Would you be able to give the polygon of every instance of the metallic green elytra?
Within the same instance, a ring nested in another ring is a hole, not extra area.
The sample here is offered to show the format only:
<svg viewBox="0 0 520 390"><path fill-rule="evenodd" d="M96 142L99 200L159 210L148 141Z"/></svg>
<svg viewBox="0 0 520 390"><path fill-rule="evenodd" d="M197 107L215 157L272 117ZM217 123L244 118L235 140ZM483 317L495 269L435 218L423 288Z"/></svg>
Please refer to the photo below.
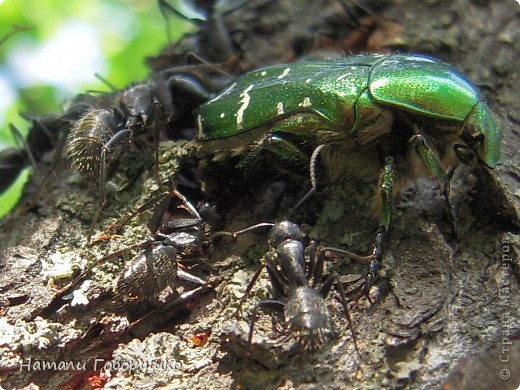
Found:
<svg viewBox="0 0 520 390"><path fill-rule="evenodd" d="M433 58L415 55L375 55L350 56L339 60L304 62L273 66L251 72L238 78L223 92L200 108L197 116L201 156L212 156L216 160L235 155L257 156L264 149L285 161L310 159L311 179L312 188L296 207L316 190L314 166L318 154L332 180L348 175L379 177L379 201L381 205L378 230L370 259L370 270L366 280L367 290L375 279L378 264L382 257L382 247L391 222L392 199L404 184L422 175L428 175L440 182L440 189L452 227L452 234L456 235L455 213L449 199L451 174L460 161L467 163L478 159L491 169L502 162L501 146L502 130L477 88L450 66Z"/></svg>
<svg viewBox="0 0 520 390"><path fill-rule="evenodd" d="M465 78L450 66L432 58L415 55L362 55L331 61L302 62L268 67L251 72L238 78L221 94L200 108L198 119L199 135L203 154L224 153L242 153L270 135L288 134L314 140L319 144L337 146L350 152L353 144L365 145L392 131L392 124L398 119L408 118L409 122L417 123L429 147L433 147L442 160L451 161L452 154L447 148L470 147L488 167L494 167L501 162L501 129L479 91ZM366 153L359 156L363 161Z"/></svg>

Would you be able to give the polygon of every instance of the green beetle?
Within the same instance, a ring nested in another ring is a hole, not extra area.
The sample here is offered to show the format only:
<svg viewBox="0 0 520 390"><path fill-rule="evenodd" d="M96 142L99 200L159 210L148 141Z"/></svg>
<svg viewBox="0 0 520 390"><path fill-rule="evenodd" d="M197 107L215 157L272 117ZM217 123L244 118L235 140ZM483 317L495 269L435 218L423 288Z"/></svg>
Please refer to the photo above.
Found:
<svg viewBox="0 0 520 390"><path fill-rule="evenodd" d="M370 176L379 177L382 206L379 231L372 257L377 260L381 255L380 247L389 226L394 193L394 181L401 182L412 180L421 175L429 175L439 180L452 223L455 219L449 200L449 174L459 161L467 162L476 159L492 169L502 161L501 148L502 130L477 88L450 66L433 58L416 55L374 55L350 56L339 60L304 62L273 66L251 72L238 78L222 93L201 107L198 114L198 129L202 155L214 155L214 159L243 154L263 148L271 151L282 159L306 158L300 145L312 143L317 146L311 158L311 180L313 187L308 195L315 191L314 162L319 154L332 180L342 175Z"/></svg>

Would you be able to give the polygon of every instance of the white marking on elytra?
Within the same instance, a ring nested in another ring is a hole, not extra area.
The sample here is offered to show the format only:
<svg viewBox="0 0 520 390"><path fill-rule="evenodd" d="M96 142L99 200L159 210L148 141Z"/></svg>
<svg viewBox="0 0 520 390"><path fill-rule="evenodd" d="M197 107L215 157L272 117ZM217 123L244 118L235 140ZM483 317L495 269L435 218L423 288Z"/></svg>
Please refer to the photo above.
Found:
<svg viewBox="0 0 520 390"><path fill-rule="evenodd" d="M309 78L309 79L304 80L306 81L304 82L309 83L313 80Z"/></svg>
<svg viewBox="0 0 520 390"><path fill-rule="evenodd" d="M254 86L254 84L251 84L250 86L243 91L240 95L243 99L239 102L242 104L238 110L237 111L236 116L237 130L241 130L244 129L243 116L245 111L249 105L251 99L248 93L249 93Z"/></svg>
<svg viewBox="0 0 520 390"><path fill-rule="evenodd" d="M263 71L259 74L262 76L266 76L267 72L265 71Z"/></svg>
<svg viewBox="0 0 520 390"><path fill-rule="evenodd" d="M371 83L371 88L377 89L378 88L384 87L391 81L387 78L381 78L377 80L376 80Z"/></svg>
<svg viewBox="0 0 520 390"><path fill-rule="evenodd" d="M312 101L311 103L310 97L305 97L303 101L297 105L300 107L307 108L312 106Z"/></svg>
<svg viewBox="0 0 520 390"><path fill-rule="evenodd" d="M346 73L340 76L335 80L337 81L341 81L343 79L353 75L353 73L351 72L347 72L349 73Z"/></svg>
<svg viewBox="0 0 520 390"><path fill-rule="evenodd" d="M220 115L220 117L222 120L225 116L225 114L223 111Z"/></svg>
<svg viewBox="0 0 520 390"><path fill-rule="evenodd" d="M279 102L277 105L277 115L283 115L284 113L284 107L283 102Z"/></svg>
<svg viewBox="0 0 520 390"><path fill-rule="evenodd" d="M291 69L292 68L287 67L289 68L285 68L282 74L278 76L278 79L281 79L287 76L289 73Z"/></svg>

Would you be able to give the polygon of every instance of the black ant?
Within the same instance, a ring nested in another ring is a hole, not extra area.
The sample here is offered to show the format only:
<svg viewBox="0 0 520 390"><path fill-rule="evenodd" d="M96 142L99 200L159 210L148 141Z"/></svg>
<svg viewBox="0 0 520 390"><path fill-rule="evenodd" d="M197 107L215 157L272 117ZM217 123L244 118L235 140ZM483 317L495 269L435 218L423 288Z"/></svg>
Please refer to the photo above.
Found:
<svg viewBox="0 0 520 390"><path fill-rule="evenodd" d="M204 280L182 268L181 264L185 261L205 258L210 248L209 227L201 217L193 205L178 191L174 190L168 193L162 194L153 201L169 200L173 198L180 200L181 204L180 208L188 212L189 217L178 217L165 221L155 233L153 239L149 239L112 253L97 260L77 277L59 291L51 304L43 311L42 316L55 311L57 306L63 305L63 298L67 296L77 296L70 291L84 280L94 268L111 259L117 258L132 250L139 249L140 253L133 257L128 263L116 282L112 295L119 304L138 305L144 303L156 303L160 293L168 287L174 288L176 281L181 280L197 286L193 289L180 295L175 299L159 306L157 310L166 310L171 308L186 307L193 299L210 290L211 286ZM148 202L140 211L150 207L152 203ZM134 322L141 322L143 317ZM165 214L164 210L160 207L161 212Z"/></svg>
<svg viewBox="0 0 520 390"><path fill-rule="evenodd" d="M349 252L334 248L320 247L313 241L306 243L304 234L300 226L288 221L273 223L264 223L252 226L234 233L221 232L221 234L235 237L246 232L263 227L271 227L269 242L269 249L265 255L265 264L260 267L248 285L245 293L238 306L237 314L265 266L270 278L272 299L261 301L256 304L253 310L248 339L248 343L250 350L253 342L254 326L260 309L266 309L282 313L289 332L303 349L313 351L317 350L330 340L334 334L331 316L325 301L333 285L340 294L344 314L348 321L356 351L359 353L354 330L343 285L339 282L337 274L333 273L324 278L323 272L326 253L331 252L353 255Z"/></svg>
<svg viewBox="0 0 520 390"><path fill-rule="evenodd" d="M215 81L211 80L215 75L207 65L194 65L165 70L151 77L148 82L132 86L119 94L113 107L92 109L77 121L70 131L68 138L67 154L73 168L83 176L96 182L98 189L98 208L91 224L89 239L102 211L106 205L106 186L110 156L121 145L136 141L142 135L152 137L155 160L155 177L158 178L159 142L165 135L172 139L189 138L179 129L186 122L192 122L187 125L194 128L193 110L208 99L225 84L220 78Z"/></svg>

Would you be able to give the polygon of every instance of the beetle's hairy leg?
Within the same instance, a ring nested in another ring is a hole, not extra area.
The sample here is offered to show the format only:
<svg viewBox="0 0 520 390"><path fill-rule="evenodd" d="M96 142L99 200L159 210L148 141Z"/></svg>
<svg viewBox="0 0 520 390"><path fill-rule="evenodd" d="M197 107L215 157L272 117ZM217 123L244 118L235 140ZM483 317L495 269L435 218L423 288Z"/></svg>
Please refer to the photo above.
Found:
<svg viewBox="0 0 520 390"><path fill-rule="evenodd" d="M270 152L276 155L279 160L295 163L293 162L301 161L299 162L307 161L308 157L303 151L290 141L281 136L272 134L264 142L264 148Z"/></svg>
<svg viewBox="0 0 520 390"><path fill-rule="evenodd" d="M308 140L316 137L316 132L324 127L323 119L314 113L305 113L305 114L289 116L278 122L270 128L268 134L258 138L251 148L250 142L249 152L240 165L245 166L251 165L251 162L258 158L264 150L275 156L277 163L282 162L290 164L307 164L309 159L308 154L301 149L297 144L302 140ZM311 167L312 171L315 168Z"/></svg>
<svg viewBox="0 0 520 390"><path fill-rule="evenodd" d="M255 162L260 161L265 151L275 156L276 161L290 164L294 164L299 162L306 163L308 159L307 153L305 153L291 141L277 134L269 134L261 140L255 143L251 151L246 154L246 155L236 167L245 168L247 174L247 169L251 170L251 168L256 166ZM276 132L276 128L272 130Z"/></svg>
<svg viewBox="0 0 520 390"><path fill-rule="evenodd" d="M451 224L451 233L452 237L456 237L457 233L456 224L456 217L454 209L449 199L450 191L450 181L453 171L445 172L441 165L437 154L427 146L424 139L420 134L417 134L412 137L411 141L417 152L430 172L439 182L441 187L441 196L446 206L446 210Z"/></svg>
<svg viewBox="0 0 520 390"><path fill-rule="evenodd" d="M317 188L316 169L316 162L319 155L325 146L325 144L321 144L315 148L311 156L309 164L309 175L311 183L311 188L297 203L293 208L290 213L291 214L293 212L312 196L316 192Z"/></svg>

